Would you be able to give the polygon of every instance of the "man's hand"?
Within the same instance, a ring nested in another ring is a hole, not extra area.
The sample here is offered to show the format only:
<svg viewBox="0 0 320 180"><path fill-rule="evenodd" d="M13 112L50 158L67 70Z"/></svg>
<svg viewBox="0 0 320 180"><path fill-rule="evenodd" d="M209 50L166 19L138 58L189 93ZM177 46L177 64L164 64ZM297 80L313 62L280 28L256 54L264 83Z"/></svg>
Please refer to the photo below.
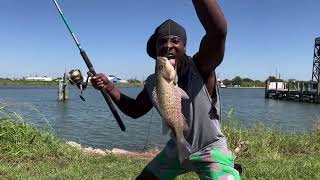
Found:
<svg viewBox="0 0 320 180"><path fill-rule="evenodd" d="M113 101L123 113L135 119L140 117L148 112L153 106L150 100L146 89L144 88L138 95L136 99L134 99L125 95L120 93L120 92L111 81L108 80L107 76L101 73L97 74L94 77L89 71L88 76L92 77L90 81L91 81L92 85L94 88L99 90L103 88L108 92Z"/></svg>
<svg viewBox="0 0 320 180"><path fill-rule="evenodd" d="M106 88L107 92L110 92L113 88L114 90L115 85L111 82L110 82L105 74L99 73L92 77L90 81L91 81L92 85L94 88L99 90L104 88L105 90Z"/></svg>

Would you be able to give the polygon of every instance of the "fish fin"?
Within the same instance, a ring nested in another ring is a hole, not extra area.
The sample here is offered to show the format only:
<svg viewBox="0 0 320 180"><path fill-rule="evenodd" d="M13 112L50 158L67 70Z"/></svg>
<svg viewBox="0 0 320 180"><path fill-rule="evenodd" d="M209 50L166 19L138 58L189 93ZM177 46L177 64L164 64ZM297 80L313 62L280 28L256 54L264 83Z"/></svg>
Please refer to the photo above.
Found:
<svg viewBox="0 0 320 180"><path fill-rule="evenodd" d="M176 86L176 88L175 88L178 93L182 99L189 99L189 97L186 92L182 89L180 87Z"/></svg>
<svg viewBox="0 0 320 180"><path fill-rule="evenodd" d="M188 143L184 137L182 137L179 141L178 143L177 141L178 154L180 163L182 164L184 160L186 160L188 157L193 151L193 150L192 146Z"/></svg>

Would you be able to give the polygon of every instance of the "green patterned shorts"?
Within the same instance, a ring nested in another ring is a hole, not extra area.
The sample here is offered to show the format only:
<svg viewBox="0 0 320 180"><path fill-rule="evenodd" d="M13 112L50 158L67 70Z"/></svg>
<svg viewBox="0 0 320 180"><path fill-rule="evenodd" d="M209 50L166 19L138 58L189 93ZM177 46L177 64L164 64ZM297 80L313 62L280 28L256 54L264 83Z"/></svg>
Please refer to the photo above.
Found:
<svg viewBox="0 0 320 180"><path fill-rule="evenodd" d="M241 180L238 171L233 168L233 164L234 156L231 151L222 149L205 149L190 155L188 159L181 165L176 155L169 155L163 150L145 167L145 171L151 172L159 178L166 180L173 179L179 175L192 171L196 172L201 179L227 180Z"/></svg>

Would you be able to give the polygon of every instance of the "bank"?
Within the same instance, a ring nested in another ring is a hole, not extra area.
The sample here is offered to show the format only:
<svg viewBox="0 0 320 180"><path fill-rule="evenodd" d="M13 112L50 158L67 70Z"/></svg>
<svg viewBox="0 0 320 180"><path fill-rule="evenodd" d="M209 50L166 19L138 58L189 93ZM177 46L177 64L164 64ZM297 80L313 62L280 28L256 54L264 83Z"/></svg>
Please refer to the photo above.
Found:
<svg viewBox="0 0 320 180"><path fill-rule="evenodd" d="M12 81L6 80L0 80L0 86L56 86L58 89L59 83L58 81L35 81L17 80ZM136 87L143 86L143 83L139 82L131 82L127 83L116 83L114 84L118 87ZM92 84L88 83L89 86ZM72 86L71 84L70 86Z"/></svg>
<svg viewBox="0 0 320 180"><path fill-rule="evenodd" d="M152 157L138 156L118 155L114 154L100 155L93 153L85 153L77 148L71 146L54 136L50 129L38 130L23 122L22 119L8 118L0 118L0 179L109 179L134 179ZM316 179L320 177L320 129L316 127L311 131L301 134L296 134L284 132L280 130L271 129L258 125L254 128L249 129L240 127L232 122L227 122L223 128L224 132L228 139L229 147L233 150L237 149L236 156L237 154L236 162L242 164L244 172L241 179ZM178 178L179 179L198 179L194 173L189 173Z"/></svg>

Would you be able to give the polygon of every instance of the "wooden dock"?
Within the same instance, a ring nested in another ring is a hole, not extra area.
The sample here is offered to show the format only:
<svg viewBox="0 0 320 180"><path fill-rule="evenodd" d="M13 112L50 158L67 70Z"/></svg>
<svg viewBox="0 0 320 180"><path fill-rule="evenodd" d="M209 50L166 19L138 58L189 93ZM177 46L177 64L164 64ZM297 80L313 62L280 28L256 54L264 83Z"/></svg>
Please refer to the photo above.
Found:
<svg viewBox="0 0 320 180"><path fill-rule="evenodd" d="M265 96L265 98L269 98L285 100L291 100L301 102L305 102L320 103L320 83L316 82L306 81L294 81L274 82L266 81Z"/></svg>

